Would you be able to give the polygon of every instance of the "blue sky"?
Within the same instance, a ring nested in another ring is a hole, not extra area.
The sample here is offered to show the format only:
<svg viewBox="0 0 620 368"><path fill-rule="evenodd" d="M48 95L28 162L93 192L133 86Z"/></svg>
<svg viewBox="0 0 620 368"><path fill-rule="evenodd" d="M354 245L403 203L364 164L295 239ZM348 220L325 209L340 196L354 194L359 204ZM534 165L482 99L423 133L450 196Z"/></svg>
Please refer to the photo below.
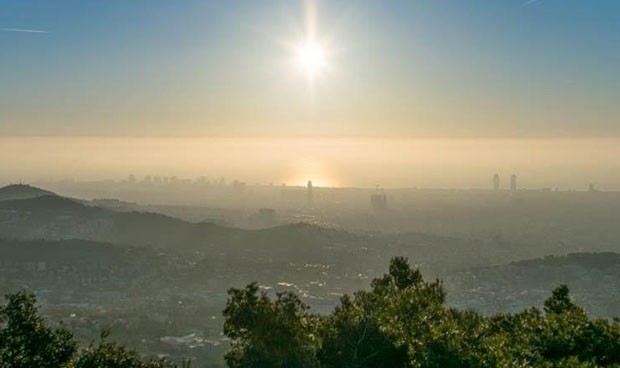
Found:
<svg viewBox="0 0 620 368"><path fill-rule="evenodd" d="M61 1L2 0L0 10L0 135L186 136L469 137L552 137L619 136L620 128L620 2L612 0L396 1L318 1L316 36L329 47L328 69L311 87L290 67L291 47L304 39L305 6L303 1Z"/></svg>

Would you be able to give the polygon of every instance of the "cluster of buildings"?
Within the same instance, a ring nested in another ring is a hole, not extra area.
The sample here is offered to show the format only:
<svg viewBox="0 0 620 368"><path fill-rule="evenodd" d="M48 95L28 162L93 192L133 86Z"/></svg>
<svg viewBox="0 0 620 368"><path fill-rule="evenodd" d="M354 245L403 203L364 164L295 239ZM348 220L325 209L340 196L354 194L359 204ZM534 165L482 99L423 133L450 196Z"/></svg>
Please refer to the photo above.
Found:
<svg viewBox="0 0 620 368"><path fill-rule="evenodd" d="M498 191L501 189L500 182L500 175L496 172L493 177L493 190ZM516 192L517 190L517 176L513 173L510 177L510 191L512 192Z"/></svg>

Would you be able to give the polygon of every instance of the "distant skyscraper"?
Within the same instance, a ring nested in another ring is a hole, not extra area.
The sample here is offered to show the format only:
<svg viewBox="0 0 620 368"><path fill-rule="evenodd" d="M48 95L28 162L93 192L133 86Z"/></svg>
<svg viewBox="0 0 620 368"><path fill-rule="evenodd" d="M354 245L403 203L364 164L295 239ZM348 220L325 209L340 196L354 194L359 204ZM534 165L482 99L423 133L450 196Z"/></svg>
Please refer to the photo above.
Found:
<svg viewBox="0 0 620 368"><path fill-rule="evenodd" d="M370 200L372 208L376 211L382 211L386 209L387 207L387 197L385 193L385 192L380 191L378 185L376 191L373 195L372 193Z"/></svg>
<svg viewBox="0 0 620 368"><path fill-rule="evenodd" d="M493 188L496 192L497 191L500 189L500 181L499 174L495 173L493 177Z"/></svg>
<svg viewBox="0 0 620 368"><path fill-rule="evenodd" d="M593 193L594 192L598 192L598 191L594 185L593 183L590 183L588 187L588 191Z"/></svg>
<svg viewBox="0 0 620 368"><path fill-rule="evenodd" d="M517 190L517 176L514 174L512 174L510 180L510 188L511 192L516 192Z"/></svg>
<svg viewBox="0 0 620 368"><path fill-rule="evenodd" d="M309 180L307 184L307 191L306 193L307 197L307 201L308 205L312 205L313 203L313 188L312 181Z"/></svg>

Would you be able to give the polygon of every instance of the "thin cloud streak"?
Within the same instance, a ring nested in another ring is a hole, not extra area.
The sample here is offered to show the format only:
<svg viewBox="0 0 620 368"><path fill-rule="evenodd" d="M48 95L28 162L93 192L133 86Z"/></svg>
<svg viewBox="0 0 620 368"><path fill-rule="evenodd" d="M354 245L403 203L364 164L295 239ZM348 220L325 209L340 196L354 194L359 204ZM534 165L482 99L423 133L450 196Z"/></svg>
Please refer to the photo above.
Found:
<svg viewBox="0 0 620 368"><path fill-rule="evenodd" d="M40 30L27 29L13 28L0 28L0 31L13 32L35 33L43 33L47 34L51 32L48 31Z"/></svg>

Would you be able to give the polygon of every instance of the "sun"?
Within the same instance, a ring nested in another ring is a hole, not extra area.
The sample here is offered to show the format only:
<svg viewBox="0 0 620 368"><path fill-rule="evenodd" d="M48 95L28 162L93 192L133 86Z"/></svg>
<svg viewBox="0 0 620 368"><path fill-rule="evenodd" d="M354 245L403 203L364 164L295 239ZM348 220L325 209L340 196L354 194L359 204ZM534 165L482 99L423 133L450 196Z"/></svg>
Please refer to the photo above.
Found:
<svg viewBox="0 0 620 368"><path fill-rule="evenodd" d="M296 58L297 64L301 71L305 73L308 76L314 76L324 68L326 63L326 55L324 47L316 43L311 42L307 42L298 46L296 52Z"/></svg>
<svg viewBox="0 0 620 368"><path fill-rule="evenodd" d="M313 185L317 187L337 187L342 184L332 170L322 161L314 159L300 159L302 160L292 162L292 171L288 173L288 175L283 182L289 185L302 186L306 186L308 181L312 181Z"/></svg>

